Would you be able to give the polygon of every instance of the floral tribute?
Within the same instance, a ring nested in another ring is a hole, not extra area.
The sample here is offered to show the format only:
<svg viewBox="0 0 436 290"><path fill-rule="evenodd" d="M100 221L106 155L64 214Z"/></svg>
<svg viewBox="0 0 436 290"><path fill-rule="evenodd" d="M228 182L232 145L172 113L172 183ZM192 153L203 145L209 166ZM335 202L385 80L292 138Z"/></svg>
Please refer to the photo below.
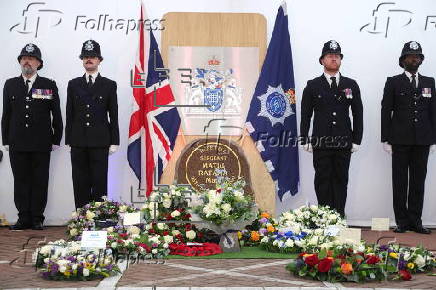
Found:
<svg viewBox="0 0 436 290"><path fill-rule="evenodd" d="M282 213L277 220L265 219L260 219L259 222L264 223L267 230L263 229L259 230L259 235L261 236L260 243L261 247L268 251L274 252L291 253L298 253L305 251L323 248L329 248L339 243L334 236L325 234L326 229L331 226L342 228L346 228L346 221L341 218L340 214L326 206L320 206L312 205L310 206L303 206L294 210Z"/></svg>
<svg viewBox="0 0 436 290"><path fill-rule="evenodd" d="M108 277L115 275L120 272L111 250L105 250L97 253L92 251L82 251L80 247L80 242L71 241L67 242L63 240L59 240L37 249L34 256L39 273L43 278L51 280L90 280Z"/></svg>
<svg viewBox="0 0 436 290"><path fill-rule="evenodd" d="M324 249L316 252L304 252L299 254L298 258L286 266L286 269L297 276L311 278L315 280L334 282L341 282L348 281L359 282L389 280L410 280L413 274L421 272L428 272L432 270L436 264L435 255L421 247L403 247L390 245L388 246L367 246L363 249L345 245L341 245L328 250Z"/></svg>
<svg viewBox="0 0 436 290"><path fill-rule="evenodd" d="M67 223L67 234L69 238L75 240L80 239L81 235L84 230L99 230L119 224L122 214L129 213L137 211L137 209L133 207L123 203L108 200L106 197L103 197L103 202L97 202L94 201L72 212L71 218Z"/></svg>
<svg viewBox="0 0 436 290"><path fill-rule="evenodd" d="M228 178L217 178L217 189L207 190L201 193L200 197L201 201L199 205L194 208L194 212L199 215L202 220L207 221L219 226L224 225L228 225L254 219L256 215L255 210L255 204L251 197L245 194L243 189L245 185L244 179L240 179L233 181Z"/></svg>

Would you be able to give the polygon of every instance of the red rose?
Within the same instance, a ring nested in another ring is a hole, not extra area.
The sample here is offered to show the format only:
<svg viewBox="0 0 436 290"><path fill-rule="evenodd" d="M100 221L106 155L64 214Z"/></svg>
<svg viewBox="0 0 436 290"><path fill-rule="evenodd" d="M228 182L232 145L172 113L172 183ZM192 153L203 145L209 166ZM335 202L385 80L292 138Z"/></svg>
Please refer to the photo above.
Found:
<svg viewBox="0 0 436 290"><path fill-rule="evenodd" d="M185 229L187 230L185 231L190 231L192 227L191 224L186 224Z"/></svg>
<svg viewBox="0 0 436 290"><path fill-rule="evenodd" d="M375 264L379 262L380 260L380 258L378 256L374 255L369 255L366 262L368 264Z"/></svg>
<svg viewBox="0 0 436 290"><path fill-rule="evenodd" d="M316 254L311 254L313 255L306 256L305 261L305 263L313 267L314 266L319 263L319 260Z"/></svg>
<svg viewBox="0 0 436 290"><path fill-rule="evenodd" d="M155 230L153 229L151 229L147 231L149 232L147 233L151 234L155 234Z"/></svg>
<svg viewBox="0 0 436 290"><path fill-rule="evenodd" d="M332 265L333 261L333 259L328 257L320 260L318 266L318 271L324 273L329 271Z"/></svg>
<svg viewBox="0 0 436 290"><path fill-rule="evenodd" d="M411 280L411 276L412 277L410 273L411 272L409 272L406 270L399 270L399 274L401 278L401 279L406 281Z"/></svg>
<svg viewBox="0 0 436 290"><path fill-rule="evenodd" d="M164 231L163 234L165 236L169 235L169 232L168 231Z"/></svg>

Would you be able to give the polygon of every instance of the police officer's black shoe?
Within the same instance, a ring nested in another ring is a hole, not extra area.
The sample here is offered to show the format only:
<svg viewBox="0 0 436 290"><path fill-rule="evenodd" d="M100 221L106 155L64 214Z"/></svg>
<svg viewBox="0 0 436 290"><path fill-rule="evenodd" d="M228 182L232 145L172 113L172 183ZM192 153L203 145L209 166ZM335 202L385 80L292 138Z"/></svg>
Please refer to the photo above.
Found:
<svg viewBox="0 0 436 290"><path fill-rule="evenodd" d="M33 229L31 230L43 230L43 226L42 222L37 222L33 223L31 228Z"/></svg>
<svg viewBox="0 0 436 290"><path fill-rule="evenodd" d="M408 227L397 225L397 226L393 231L396 233L405 233L408 229Z"/></svg>
<svg viewBox="0 0 436 290"><path fill-rule="evenodd" d="M8 228L11 230L22 230L29 229L31 228L29 224L21 222L22 221L18 220L15 225L12 225Z"/></svg>
<svg viewBox="0 0 436 290"><path fill-rule="evenodd" d="M422 226L415 226L417 227L413 227L412 230L417 233L424 234L431 234L431 230Z"/></svg>

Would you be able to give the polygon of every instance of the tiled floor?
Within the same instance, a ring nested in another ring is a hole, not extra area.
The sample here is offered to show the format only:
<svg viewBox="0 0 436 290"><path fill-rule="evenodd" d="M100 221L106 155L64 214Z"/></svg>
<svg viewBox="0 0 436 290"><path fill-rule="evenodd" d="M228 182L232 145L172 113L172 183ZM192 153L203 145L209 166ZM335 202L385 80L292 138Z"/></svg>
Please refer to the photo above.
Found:
<svg viewBox="0 0 436 290"><path fill-rule="evenodd" d="M28 288L37 289L54 288L85 289L89 287L96 287L103 289L150 289L219 290L229 289L240 290L248 289L252 290L305 289L372 289L376 288L391 289L436 289L436 276L415 275L412 281L402 282L389 282L358 284L352 283L332 284L303 279L292 276L285 270L285 266L288 261L281 259L252 259L168 260L163 264L147 264L143 263L129 266L121 276L108 278L101 281L77 282L46 281L39 277L31 265L30 255L40 241L51 241L65 237L65 227L49 227L42 231L34 231L30 230L13 232L5 228L0 228L0 289L19 288ZM431 250L436 250L436 234L428 235L419 235L414 233L398 234L386 232L381 234L389 239L396 238L397 242L406 245L415 245L421 243ZM364 239L373 242L381 235L364 229L362 233Z"/></svg>

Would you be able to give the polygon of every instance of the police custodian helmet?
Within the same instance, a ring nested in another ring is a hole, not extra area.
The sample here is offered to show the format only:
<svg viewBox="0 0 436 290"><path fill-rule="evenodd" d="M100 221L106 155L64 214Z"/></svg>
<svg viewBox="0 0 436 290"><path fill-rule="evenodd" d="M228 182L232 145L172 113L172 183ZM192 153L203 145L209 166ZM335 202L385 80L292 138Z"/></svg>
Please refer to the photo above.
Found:
<svg viewBox="0 0 436 290"><path fill-rule="evenodd" d="M41 56L41 52L40 50L35 44L29 43L30 44L26 44L21 51L20 55L17 58L19 63L23 56L29 56L37 58L39 60L40 64L37 70L40 70L43 66L43 61Z"/></svg>

